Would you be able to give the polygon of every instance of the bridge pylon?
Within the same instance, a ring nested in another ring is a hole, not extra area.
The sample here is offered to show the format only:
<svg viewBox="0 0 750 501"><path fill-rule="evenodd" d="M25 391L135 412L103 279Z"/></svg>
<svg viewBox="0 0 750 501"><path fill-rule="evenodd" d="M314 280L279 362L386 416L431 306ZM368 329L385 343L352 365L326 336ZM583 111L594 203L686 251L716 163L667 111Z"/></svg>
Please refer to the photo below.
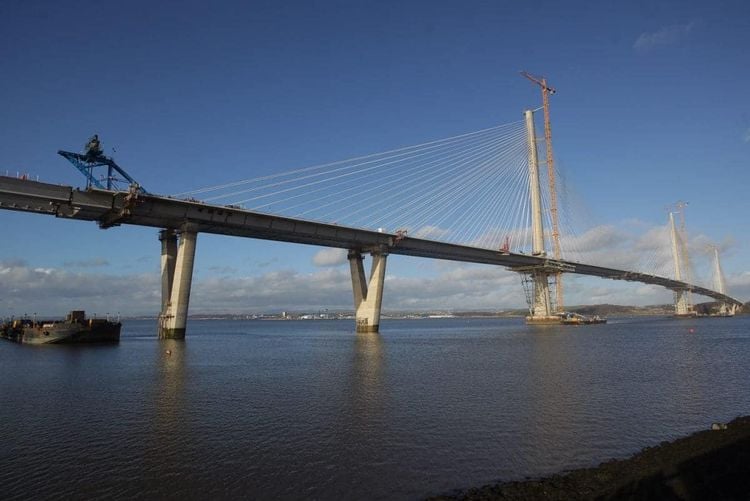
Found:
<svg viewBox="0 0 750 501"><path fill-rule="evenodd" d="M675 225L674 212L669 212L670 229L672 250L674 265L675 281L683 282L683 275L682 270L683 266L682 257L677 230ZM675 316L680 317L691 317L697 314L692 308L690 298L690 291L687 289L674 289Z"/></svg>
<svg viewBox="0 0 750 501"><path fill-rule="evenodd" d="M162 305L159 320L158 335L160 339L184 339L185 335L197 237L197 232L191 230L186 226L178 232L171 229L162 230L159 235L162 246L161 268L162 282Z"/></svg>
<svg viewBox="0 0 750 501"><path fill-rule="evenodd" d="M532 235L532 255L540 257L546 256L542 212L542 200L537 147L533 111L527 110L525 114L528 141L529 161L528 165L529 171ZM528 298L529 302L529 314L526 318L527 323L534 324L552 324L560 322L560 317L555 315L550 293L549 276L556 273L543 266L523 271L528 273L533 284L532 291Z"/></svg>
<svg viewBox="0 0 750 501"><path fill-rule="evenodd" d="M715 289L720 293L726 295L727 293L726 283L721 266L718 247L712 245L712 249L714 254L714 273ZM721 302L719 308L718 316L734 316L736 313L736 305L723 302Z"/></svg>
<svg viewBox="0 0 750 501"><path fill-rule="evenodd" d="M370 251L372 261L369 284L366 278L361 250L349 250L348 255L352 281L357 333L377 333L379 329L386 264L388 254L383 246Z"/></svg>

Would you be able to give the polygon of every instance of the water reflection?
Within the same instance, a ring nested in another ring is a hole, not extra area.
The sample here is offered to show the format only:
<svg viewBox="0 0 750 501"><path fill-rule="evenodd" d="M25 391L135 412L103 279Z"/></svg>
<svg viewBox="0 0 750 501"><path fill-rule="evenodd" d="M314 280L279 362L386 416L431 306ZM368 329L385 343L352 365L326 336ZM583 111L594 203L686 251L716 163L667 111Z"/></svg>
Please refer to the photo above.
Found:
<svg viewBox="0 0 750 501"><path fill-rule="evenodd" d="M159 376L156 381L155 392L157 415L157 421L172 421L180 411L182 407L186 350L186 343L181 340L172 340L168 339L159 341L156 345L155 363Z"/></svg>
<svg viewBox="0 0 750 501"><path fill-rule="evenodd" d="M548 450L559 451L561 456L565 456L565 451L571 448L576 439L576 418L583 414L581 406L585 406L587 397L580 392L585 391L577 381L577 375L583 360L578 360L570 346L573 340L568 332L557 326L546 326L530 329L529 336L530 360L528 385L529 405L529 434L526 438L531 443L544 443L552 446ZM562 457L550 459L562 462Z"/></svg>
<svg viewBox="0 0 750 501"><path fill-rule="evenodd" d="M382 338L379 333L356 333L354 344L350 395L351 395L353 413L357 418L370 419L381 413L384 405L385 395L383 376L383 369L385 362L385 356Z"/></svg>
<svg viewBox="0 0 750 501"><path fill-rule="evenodd" d="M662 386L672 389L664 392L663 397L670 406L670 412L686 412L696 415L700 413L702 404L706 399L705 391L706 389L696 377L702 364L708 360L720 367L720 361L714 359L710 351L706 349L705 339L702 339L702 330L698 327L704 327L713 319L703 319L700 326L693 322L682 324L683 320L679 318L678 329L683 331L682 335L677 335L677 340L674 344L672 360L665 360L662 367L669 366L674 367L671 384Z"/></svg>
<svg viewBox="0 0 750 501"><path fill-rule="evenodd" d="M154 415L148 427L149 431L145 452L146 472L148 477L157 479L169 474L176 466L180 450L185 441L185 434L189 432L186 428L185 418L186 412L184 398L185 367L187 343L180 340L160 340L156 343L153 359L154 376L151 394L152 402L146 406L153 410Z"/></svg>

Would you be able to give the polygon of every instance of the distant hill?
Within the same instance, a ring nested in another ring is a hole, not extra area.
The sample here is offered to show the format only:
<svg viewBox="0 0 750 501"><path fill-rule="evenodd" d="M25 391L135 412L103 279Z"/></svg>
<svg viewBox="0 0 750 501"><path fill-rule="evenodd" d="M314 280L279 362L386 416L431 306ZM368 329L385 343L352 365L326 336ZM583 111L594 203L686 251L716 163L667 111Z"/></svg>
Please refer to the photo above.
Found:
<svg viewBox="0 0 750 501"><path fill-rule="evenodd" d="M601 304L597 305L573 306L566 308L566 310L584 315L591 316L595 315L604 316L622 316L645 315L671 315L674 311L674 305L629 306L606 304Z"/></svg>
<svg viewBox="0 0 750 501"><path fill-rule="evenodd" d="M694 307L697 313L706 315L719 312L721 303L716 301L712 302L708 302L696 304ZM750 313L750 302L744 304L742 308L736 314L746 314Z"/></svg>
<svg viewBox="0 0 750 501"><path fill-rule="evenodd" d="M570 306L566 308L566 311L573 312L588 316L631 316L650 315L659 316L670 315L674 313L674 306L670 304L664 305L634 306L628 306L608 304L601 304L597 305L588 305ZM528 310L524 309L515 309L498 312L486 311L455 311L451 314L458 317L474 317L478 316L497 317L509 317L524 316L528 315Z"/></svg>

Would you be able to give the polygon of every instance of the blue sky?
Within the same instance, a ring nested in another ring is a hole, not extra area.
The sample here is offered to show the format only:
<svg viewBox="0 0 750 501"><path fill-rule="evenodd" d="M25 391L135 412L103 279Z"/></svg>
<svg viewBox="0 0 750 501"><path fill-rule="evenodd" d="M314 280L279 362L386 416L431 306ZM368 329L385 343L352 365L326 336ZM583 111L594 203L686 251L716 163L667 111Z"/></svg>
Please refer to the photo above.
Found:
<svg viewBox="0 0 750 501"><path fill-rule="evenodd" d="M750 297L747 158L750 151L750 100L747 96L750 7L746 2L445 2L195 2L7 1L0 3L1 173L27 172L47 182L82 185L83 177L55 153L59 149L78 150L92 133L99 133L108 152L150 191L167 194L392 149L517 120L525 108L539 106L538 90L517 74L524 69L547 76L558 91L551 104L557 165L586 204L594 225L613 225L632 239L665 222L665 205L687 199L689 233L725 244L724 268L736 296ZM0 216L5 239L0 254L6 284L15 281L0 310L36 309L56 314L77 306L136 313L155 313L159 246L155 230L139 228L96 229L96 225L4 212ZM192 311L227 309L239 310L349 305L347 269L320 265L319 248L200 235ZM395 257L390 260L385 307L523 306L518 278L497 270L496 281L481 285L474 276L491 273L483 268ZM579 302L669 302L667 292L581 279L571 284L571 296ZM322 290L304 289L312 277L328 280ZM60 281L53 297L43 285L46 276ZM283 290L301 290L299 298Z"/></svg>

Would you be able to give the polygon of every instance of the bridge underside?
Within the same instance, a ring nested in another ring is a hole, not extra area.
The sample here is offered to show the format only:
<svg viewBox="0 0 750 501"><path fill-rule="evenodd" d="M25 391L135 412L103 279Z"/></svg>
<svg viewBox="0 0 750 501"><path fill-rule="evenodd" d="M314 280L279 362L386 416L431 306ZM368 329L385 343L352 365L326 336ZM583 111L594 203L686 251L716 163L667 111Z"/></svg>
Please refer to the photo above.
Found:
<svg viewBox="0 0 750 501"><path fill-rule="evenodd" d="M743 305L739 300L718 292L691 284L658 276L543 257L497 251L415 238L402 238L396 235L361 229L258 213L236 207L215 205L138 193L92 189L84 191L70 187L0 176L0 209L46 214L62 218L96 222L103 228L126 224L177 231L184 235L207 233L299 243L340 248L362 253L380 249L387 253L502 266L517 271L536 267L556 273L560 271L617 280L623 280L658 285L674 291L687 291L712 298L731 307ZM186 248L180 265L180 251L166 250L162 240L162 271L164 298L169 297L168 305L162 302L162 317L179 316L184 309L186 315L188 302L184 295L186 286L189 294L195 239L186 238ZM184 324L170 320L164 327L184 334ZM386 267L383 256L382 271ZM171 262L176 267L170 272ZM369 301L364 298L360 305Z"/></svg>

